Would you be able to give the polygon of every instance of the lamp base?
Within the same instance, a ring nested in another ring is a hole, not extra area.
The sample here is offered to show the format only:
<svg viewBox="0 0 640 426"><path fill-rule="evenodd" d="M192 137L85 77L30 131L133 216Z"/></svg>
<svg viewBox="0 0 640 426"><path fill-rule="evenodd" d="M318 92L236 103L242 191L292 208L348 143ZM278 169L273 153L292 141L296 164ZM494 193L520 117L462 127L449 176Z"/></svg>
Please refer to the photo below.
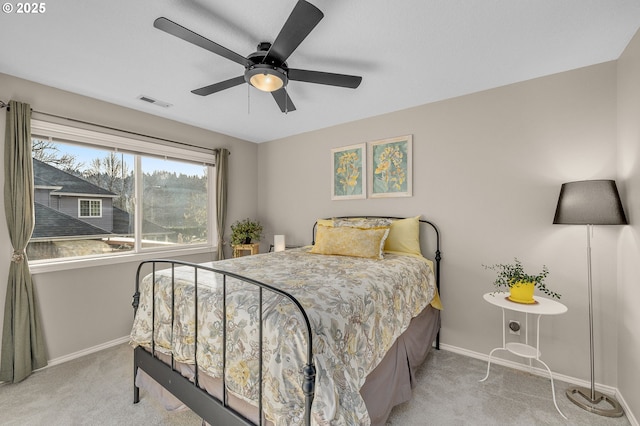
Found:
<svg viewBox="0 0 640 426"><path fill-rule="evenodd" d="M585 410L602 416L611 417L619 417L623 415L624 411L616 399L597 391L594 391L595 400L591 398L591 390L583 387L575 387L567 390L566 393L567 397L574 403ZM607 403L612 407L610 408L597 406L603 402Z"/></svg>

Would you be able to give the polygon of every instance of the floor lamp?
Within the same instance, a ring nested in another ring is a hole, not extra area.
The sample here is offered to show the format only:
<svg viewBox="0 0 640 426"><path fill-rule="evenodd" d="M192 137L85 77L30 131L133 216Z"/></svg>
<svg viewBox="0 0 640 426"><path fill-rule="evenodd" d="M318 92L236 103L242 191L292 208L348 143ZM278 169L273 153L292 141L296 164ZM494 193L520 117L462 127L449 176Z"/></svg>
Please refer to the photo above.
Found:
<svg viewBox="0 0 640 426"><path fill-rule="evenodd" d="M591 387L587 389L583 387L576 387L568 389L566 393L568 398L578 406L590 412L609 417L621 417L624 411L616 399L596 391L594 383L594 346L591 253L591 233L593 225L621 225L628 224L614 180L588 180L562 184L553 224L587 225L587 262L589 317L590 347ZM603 401L609 404L612 408L605 408L598 405Z"/></svg>

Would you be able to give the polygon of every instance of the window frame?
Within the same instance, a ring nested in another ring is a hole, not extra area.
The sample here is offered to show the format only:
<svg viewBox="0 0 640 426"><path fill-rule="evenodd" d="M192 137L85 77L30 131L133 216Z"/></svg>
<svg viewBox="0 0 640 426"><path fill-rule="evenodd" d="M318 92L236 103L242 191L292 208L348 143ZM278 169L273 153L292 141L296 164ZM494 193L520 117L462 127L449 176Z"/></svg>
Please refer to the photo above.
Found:
<svg viewBox="0 0 640 426"><path fill-rule="evenodd" d="M102 218L102 199L80 198L78 200L78 217L81 218L93 219L94 218ZM88 209L89 215L82 215L82 202L88 202ZM93 210L91 205L95 203L99 204L98 205L98 215L93 215L92 212Z"/></svg>
<svg viewBox="0 0 640 426"><path fill-rule="evenodd" d="M211 149L177 146L140 135L133 136L123 131L72 127L67 125L31 119L31 133L33 138L80 145L107 151L112 150L134 155L134 172L135 177L134 200L135 212L134 216L136 233L135 244L131 251L114 254L46 259L29 262L31 274L77 268L141 261L161 257L173 257L216 252L217 228L215 201L215 194L211 192L215 185L215 156ZM207 167L207 184L208 192L207 215L207 242L181 245L174 247L142 247L142 203L137 201L142 199L142 173L141 164L143 156L161 158L200 164ZM78 216L85 218L98 218L98 216L80 216L80 200L94 200L84 197L78 201ZM100 203L100 212L102 217L102 199Z"/></svg>

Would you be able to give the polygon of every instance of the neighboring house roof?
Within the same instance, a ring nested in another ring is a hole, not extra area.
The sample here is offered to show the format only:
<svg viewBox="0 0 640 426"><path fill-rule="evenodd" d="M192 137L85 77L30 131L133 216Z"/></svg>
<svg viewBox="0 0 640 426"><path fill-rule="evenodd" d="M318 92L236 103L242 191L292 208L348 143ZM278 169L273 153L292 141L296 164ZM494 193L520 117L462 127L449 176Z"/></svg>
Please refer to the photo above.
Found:
<svg viewBox="0 0 640 426"><path fill-rule="evenodd" d="M46 206L40 203L35 202L35 224L31 239L33 240L42 239L47 239L63 237L105 237L117 235L130 235L134 231L129 227L130 215L125 211L114 207L114 226L113 233L105 230ZM148 234L165 235L173 232L166 229L161 226L147 220L143 220L143 234L148 235Z"/></svg>
<svg viewBox="0 0 640 426"><path fill-rule="evenodd" d="M110 232L46 206L40 203L34 202L35 212L35 224L31 239L33 240L37 239L46 238L89 236L103 236L114 235Z"/></svg>
<svg viewBox="0 0 640 426"><path fill-rule="evenodd" d="M131 222L131 215L127 212L123 210L116 207L112 207L113 215L113 233L118 234L125 235L133 233L133 225Z"/></svg>
<svg viewBox="0 0 640 426"><path fill-rule="evenodd" d="M33 160L34 186L41 188L54 188L52 194L61 194L74 195L97 196L112 198L117 197L117 194L93 184L80 177L71 174L34 158Z"/></svg>
<svg viewBox="0 0 640 426"><path fill-rule="evenodd" d="M131 215L127 212L117 207L113 207L113 233L121 235L133 234L133 225L131 222ZM142 228L142 233L145 235L165 235L173 233L173 231L167 229L153 222L143 219Z"/></svg>

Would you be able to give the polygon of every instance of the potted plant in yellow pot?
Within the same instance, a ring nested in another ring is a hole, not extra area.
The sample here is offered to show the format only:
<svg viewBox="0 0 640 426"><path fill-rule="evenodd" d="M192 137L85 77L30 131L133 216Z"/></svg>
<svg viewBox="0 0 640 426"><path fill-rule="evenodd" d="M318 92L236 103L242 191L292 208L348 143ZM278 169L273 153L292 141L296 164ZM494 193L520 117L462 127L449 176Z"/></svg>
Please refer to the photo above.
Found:
<svg viewBox="0 0 640 426"><path fill-rule="evenodd" d="M524 270L522 263L516 258L514 258L514 263L506 264L483 265L485 269L493 270L497 273L497 277L493 283L497 291L504 289L509 289L510 293L508 299L514 302L529 304L535 303L533 295L536 288L548 296L552 298L560 299L561 295L552 291L546 286L545 281L549 273L547 266L543 265L542 271L535 275L527 274Z"/></svg>

